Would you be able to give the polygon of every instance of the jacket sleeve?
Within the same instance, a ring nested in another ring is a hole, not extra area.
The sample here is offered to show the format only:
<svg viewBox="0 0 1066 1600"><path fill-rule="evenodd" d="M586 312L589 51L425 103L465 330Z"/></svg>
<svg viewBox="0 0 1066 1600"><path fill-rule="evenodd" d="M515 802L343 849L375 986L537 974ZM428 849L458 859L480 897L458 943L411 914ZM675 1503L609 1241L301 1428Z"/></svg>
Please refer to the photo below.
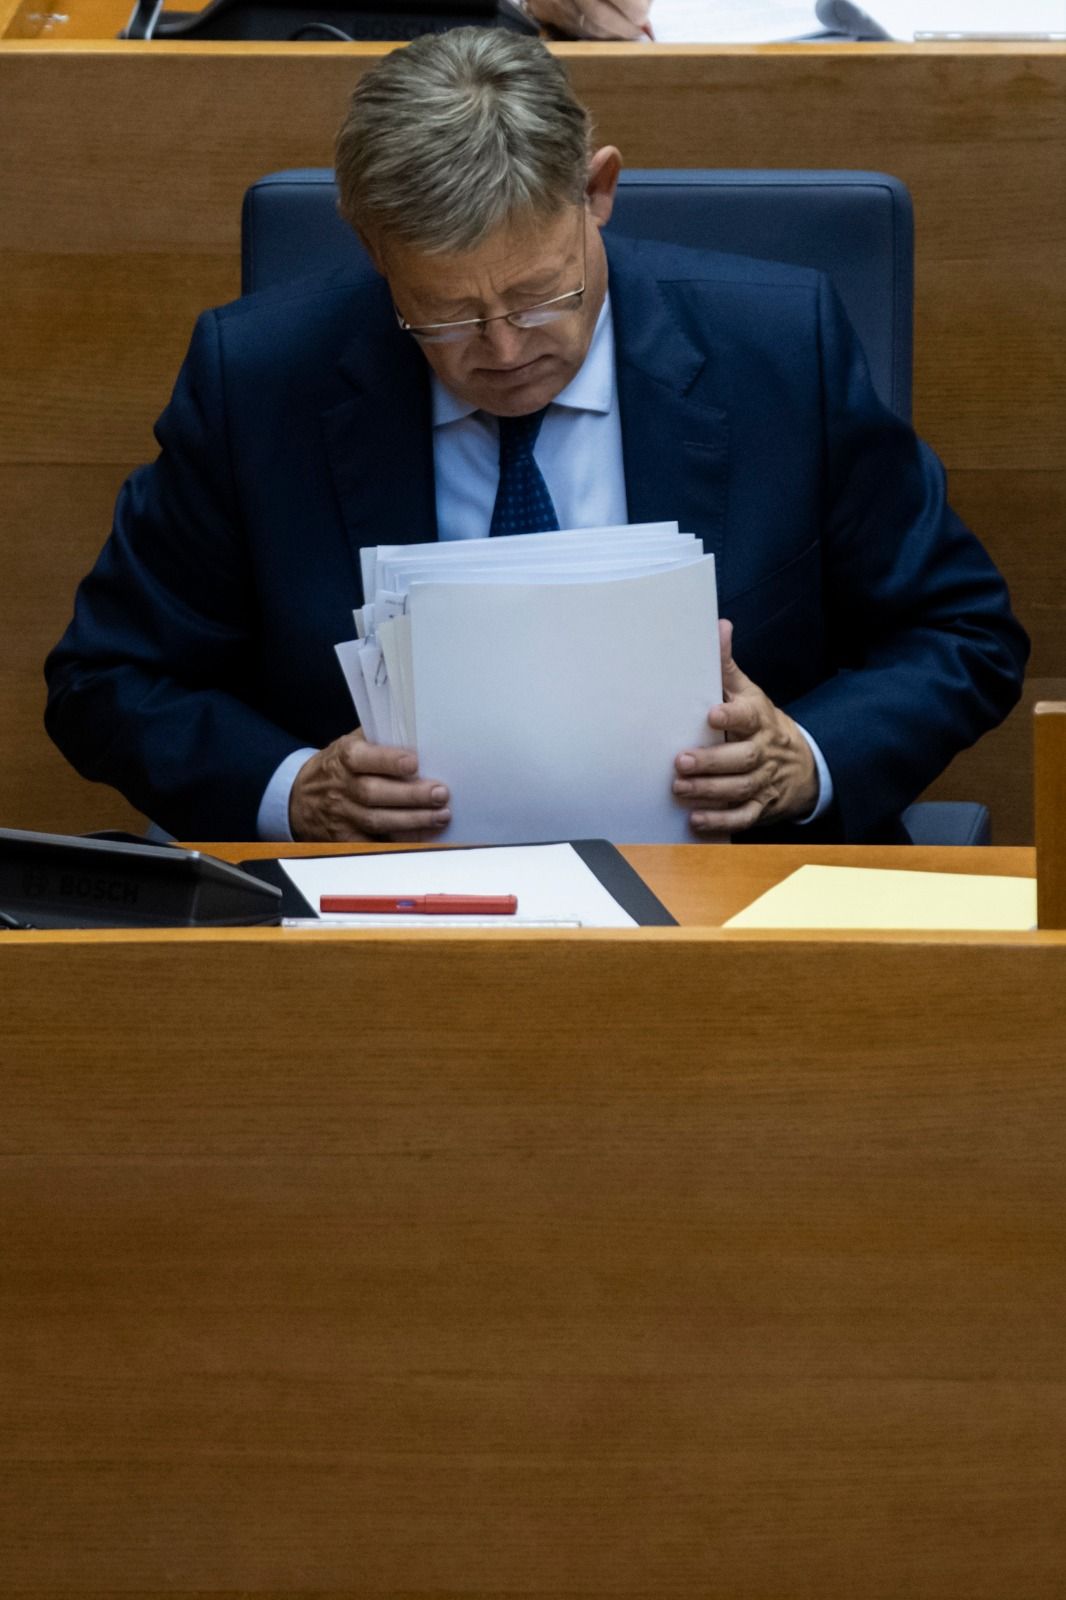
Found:
<svg viewBox="0 0 1066 1600"><path fill-rule="evenodd" d="M833 777L836 836L855 841L877 835L938 776L956 754L1002 720L1019 698L1029 640L1011 612L1006 583L983 548L947 504L945 471L932 451L880 404L872 390L863 353L831 289L823 282L819 303L826 498L823 510L825 610L834 674L785 708L818 741Z"/></svg>
<svg viewBox="0 0 1066 1600"><path fill-rule="evenodd" d="M155 429L161 451L155 463L132 474L120 492L111 536L76 597L73 620L46 662L48 732L83 776L112 785L157 823L184 838L254 838L258 805L271 775L284 758L307 741L283 730L257 709L255 588L231 470L219 331L215 313L206 313L199 321L170 402Z"/></svg>

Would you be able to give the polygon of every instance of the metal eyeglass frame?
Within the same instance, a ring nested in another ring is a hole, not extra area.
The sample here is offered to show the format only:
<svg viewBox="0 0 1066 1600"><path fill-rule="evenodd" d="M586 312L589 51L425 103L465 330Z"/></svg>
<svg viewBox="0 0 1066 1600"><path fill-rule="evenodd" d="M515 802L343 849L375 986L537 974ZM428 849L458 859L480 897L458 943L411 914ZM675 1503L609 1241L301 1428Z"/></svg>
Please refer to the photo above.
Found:
<svg viewBox="0 0 1066 1600"><path fill-rule="evenodd" d="M473 318L415 326L408 323L397 308L393 307L399 328L424 343L437 344L457 343L476 335L483 334L488 324L504 320L515 328L526 329L546 325L578 309L587 286L587 238L584 215L582 209L582 282L580 287L530 307L482 318ZM564 307L563 301L573 302Z"/></svg>

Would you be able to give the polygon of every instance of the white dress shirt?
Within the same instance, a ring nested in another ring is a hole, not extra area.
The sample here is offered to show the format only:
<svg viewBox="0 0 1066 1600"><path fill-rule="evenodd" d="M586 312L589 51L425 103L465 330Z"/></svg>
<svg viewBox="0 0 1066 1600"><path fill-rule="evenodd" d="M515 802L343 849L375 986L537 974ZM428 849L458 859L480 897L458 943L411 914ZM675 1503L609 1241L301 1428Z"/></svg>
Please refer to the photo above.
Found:
<svg viewBox="0 0 1066 1600"><path fill-rule="evenodd" d="M587 355L577 374L548 407L534 449L534 456L555 506L560 529L625 524L628 519L610 301L605 295ZM431 373L434 476L438 535L441 540L488 537L499 479L498 421L457 397ZM296 751L276 769L263 796L256 821L260 839L289 841L289 797L296 774L316 750L309 748ZM822 752L805 729L800 728L814 756L819 778L819 796L814 810L802 821L811 822L828 808L832 798L832 780Z"/></svg>
<svg viewBox="0 0 1066 1600"><path fill-rule="evenodd" d="M555 508L560 529L625 524L628 520L609 296L605 297L587 354L579 371L548 407L533 451ZM434 465L438 537L442 540L488 537L499 478L499 433L497 419L459 399L433 374L431 378Z"/></svg>

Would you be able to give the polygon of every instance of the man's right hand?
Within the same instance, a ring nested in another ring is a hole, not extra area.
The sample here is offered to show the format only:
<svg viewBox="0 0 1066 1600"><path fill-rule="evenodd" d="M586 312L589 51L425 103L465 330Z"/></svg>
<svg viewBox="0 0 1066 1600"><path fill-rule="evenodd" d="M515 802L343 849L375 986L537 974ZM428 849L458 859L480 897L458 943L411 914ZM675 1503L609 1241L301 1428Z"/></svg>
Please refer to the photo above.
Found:
<svg viewBox="0 0 1066 1600"><path fill-rule="evenodd" d="M307 761L298 773L291 790L289 806L290 829L295 840L321 841L412 840L421 835L434 836L450 820L449 793L445 785L417 778L417 754L409 749L368 743L360 729L338 739Z"/></svg>

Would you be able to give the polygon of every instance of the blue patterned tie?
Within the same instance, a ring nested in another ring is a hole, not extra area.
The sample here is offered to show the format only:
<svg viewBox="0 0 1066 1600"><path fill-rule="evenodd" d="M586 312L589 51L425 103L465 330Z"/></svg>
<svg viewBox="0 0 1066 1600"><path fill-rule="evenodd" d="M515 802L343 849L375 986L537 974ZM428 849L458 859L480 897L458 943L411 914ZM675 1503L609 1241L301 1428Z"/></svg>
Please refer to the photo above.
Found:
<svg viewBox="0 0 1066 1600"><path fill-rule="evenodd" d="M499 418L499 482L489 531L491 536L556 531L559 527L554 505L533 454L533 450L547 407L528 415Z"/></svg>

